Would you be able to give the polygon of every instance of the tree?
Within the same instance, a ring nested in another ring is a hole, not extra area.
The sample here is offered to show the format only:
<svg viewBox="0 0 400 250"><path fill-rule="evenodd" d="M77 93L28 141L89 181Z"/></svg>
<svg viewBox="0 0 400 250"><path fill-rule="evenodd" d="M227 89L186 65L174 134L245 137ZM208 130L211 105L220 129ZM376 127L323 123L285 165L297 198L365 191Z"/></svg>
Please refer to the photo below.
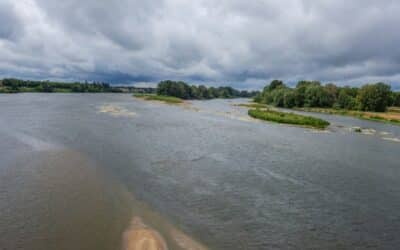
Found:
<svg viewBox="0 0 400 250"><path fill-rule="evenodd" d="M352 96L351 96L344 88L339 91L339 95L337 100L335 104L335 107L343 109L347 109L351 110L353 109L357 109L357 103L356 98Z"/></svg>
<svg viewBox="0 0 400 250"><path fill-rule="evenodd" d="M284 107L287 108L291 108L295 107L296 103L296 99L295 91L291 89L287 89L284 94Z"/></svg>
<svg viewBox="0 0 400 250"><path fill-rule="evenodd" d="M197 87L193 85L190 87L190 97L193 99L198 99L200 98L199 93L199 91Z"/></svg>
<svg viewBox="0 0 400 250"><path fill-rule="evenodd" d="M278 80L274 80L269 84L271 85L267 86L267 91L273 91L273 90L284 86L284 83L282 81Z"/></svg>
<svg viewBox="0 0 400 250"><path fill-rule="evenodd" d="M227 98L240 97L243 95L250 97L250 93L246 91L245 92L241 92L231 87L222 87L216 88L212 87L208 88L203 85L198 86L193 85L191 86L186 83L181 81L177 82L168 80L162 81L158 84L157 93L159 95L173 96L184 99L202 99L223 98ZM254 96L259 92L251 92L252 96Z"/></svg>
<svg viewBox="0 0 400 250"><path fill-rule="evenodd" d="M297 85L296 84L295 95L295 102L297 107L302 107L305 105L306 99L306 92L309 87L314 86L319 86L321 85L320 82L314 81L306 81L302 80L304 81L299 81Z"/></svg>
<svg viewBox="0 0 400 250"><path fill-rule="evenodd" d="M390 98L391 88L390 86L383 83L378 83L374 84L368 84L363 86L360 90L357 97L361 110L366 111L385 112L388 105L388 99Z"/></svg>
<svg viewBox="0 0 400 250"><path fill-rule="evenodd" d="M201 85L198 87L199 93L200 100L201 99L208 99L209 97L208 93L208 89L203 85Z"/></svg>
<svg viewBox="0 0 400 250"><path fill-rule="evenodd" d="M334 101L334 97L323 87L321 85L311 84L306 87L304 103L305 106L312 107L330 107L332 106Z"/></svg>
<svg viewBox="0 0 400 250"><path fill-rule="evenodd" d="M400 107L400 92L394 92L393 105L394 106Z"/></svg>

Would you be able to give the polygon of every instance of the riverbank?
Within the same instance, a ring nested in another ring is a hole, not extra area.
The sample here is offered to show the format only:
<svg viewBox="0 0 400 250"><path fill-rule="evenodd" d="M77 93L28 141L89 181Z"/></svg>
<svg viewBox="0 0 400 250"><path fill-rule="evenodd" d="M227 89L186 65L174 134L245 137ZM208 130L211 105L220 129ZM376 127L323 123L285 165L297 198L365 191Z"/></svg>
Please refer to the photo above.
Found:
<svg viewBox="0 0 400 250"><path fill-rule="evenodd" d="M257 109L250 109L248 112L249 116L254 118L272 122L288 124L314 128L320 129L324 129L331 124L324 120L318 118L307 116L300 115L292 113L283 112L270 110L268 109L263 110Z"/></svg>
<svg viewBox="0 0 400 250"><path fill-rule="evenodd" d="M357 111L337 109L327 108L294 108L294 110L309 112L321 113L333 115L338 115L349 116L366 120L381 122L389 123L391 124L400 125L400 108L394 107L389 108L387 112L375 112Z"/></svg>

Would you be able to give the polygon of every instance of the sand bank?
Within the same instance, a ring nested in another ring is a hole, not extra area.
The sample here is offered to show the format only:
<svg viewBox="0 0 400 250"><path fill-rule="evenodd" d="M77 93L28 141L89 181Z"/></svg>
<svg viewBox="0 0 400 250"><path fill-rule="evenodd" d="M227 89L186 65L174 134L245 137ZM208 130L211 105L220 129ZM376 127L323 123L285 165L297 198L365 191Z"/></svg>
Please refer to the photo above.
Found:
<svg viewBox="0 0 400 250"><path fill-rule="evenodd" d="M168 248L162 236L156 231L152 229L145 225L140 217L134 217L132 220L128 230L124 232L123 239L123 250L167 250Z"/></svg>
<svg viewBox="0 0 400 250"><path fill-rule="evenodd" d="M109 114L113 116L120 117L132 117L136 115L136 113L128 110L124 108L117 105L111 104L106 104L99 107L98 112L99 113L105 113Z"/></svg>

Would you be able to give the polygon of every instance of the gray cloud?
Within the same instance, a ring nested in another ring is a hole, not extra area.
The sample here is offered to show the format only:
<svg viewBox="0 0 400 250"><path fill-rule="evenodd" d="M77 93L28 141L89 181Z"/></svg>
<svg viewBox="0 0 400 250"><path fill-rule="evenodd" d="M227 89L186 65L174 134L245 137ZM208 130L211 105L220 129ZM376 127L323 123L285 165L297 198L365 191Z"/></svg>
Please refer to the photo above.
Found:
<svg viewBox="0 0 400 250"><path fill-rule="evenodd" d="M50 0L3 0L0 4L0 77L10 76L40 79L93 80L105 80L116 83L153 82L163 79L179 79L210 84L229 84L241 88L259 88L271 79L278 78L292 83L301 79L316 79L326 82L357 85L370 81L385 81L400 89L400 33L397 28L400 23L400 2L393 0L380 1L372 0L339 1L335 0L318 1L302 0L272 1L214 0L187 1L183 0L123 0L109 1L89 0L85 1L75 0L56 1Z"/></svg>

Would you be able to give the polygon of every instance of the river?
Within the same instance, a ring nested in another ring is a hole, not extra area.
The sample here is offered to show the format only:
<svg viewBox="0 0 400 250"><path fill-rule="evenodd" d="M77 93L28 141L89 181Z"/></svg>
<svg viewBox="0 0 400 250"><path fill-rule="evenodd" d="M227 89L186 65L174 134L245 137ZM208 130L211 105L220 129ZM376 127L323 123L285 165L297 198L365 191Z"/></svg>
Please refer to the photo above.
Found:
<svg viewBox="0 0 400 250"><path fill-rule="evenodd" d="M331 125L327 131L322 131L252 120L246 114L247 110L233 104L246 103L246 99L228 100L194 101L189 104L176 106L136 99L127 94L32 94L0 95L0 249L120 249L122 235L133 216L137 216L162 235L170 249L184 249L184 243L190 242L213 249L397 249L400 245L400 127L348 117L312 114L330 121ZM365 128L364 133L353 133L354 126Z"/></svg>

